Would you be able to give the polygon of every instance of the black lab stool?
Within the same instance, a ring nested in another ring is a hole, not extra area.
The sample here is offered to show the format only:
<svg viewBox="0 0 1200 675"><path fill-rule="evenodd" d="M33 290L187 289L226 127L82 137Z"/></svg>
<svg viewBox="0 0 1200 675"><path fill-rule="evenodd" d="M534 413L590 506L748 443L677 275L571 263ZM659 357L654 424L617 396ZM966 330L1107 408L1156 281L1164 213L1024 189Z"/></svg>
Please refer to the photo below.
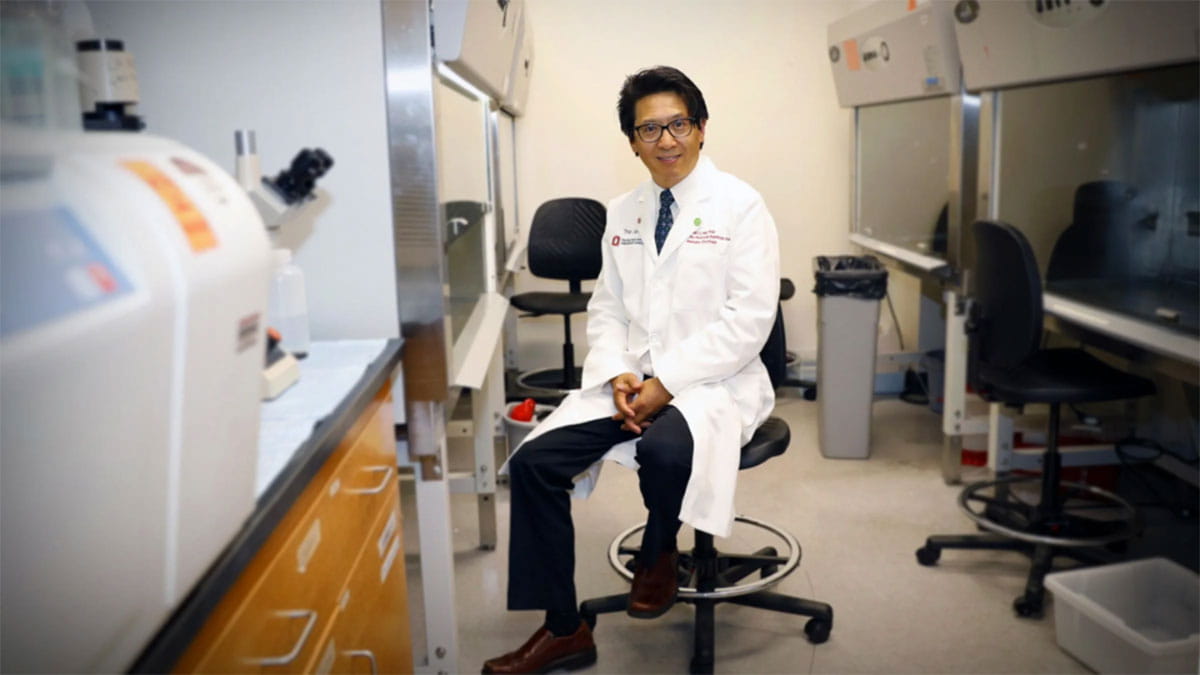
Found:
<svg viewBox="0 0 1200 675"><path fill-rule="evenodd" d="M1006 223L982 221L973 224L977 258L973 315L969 322L970 357L969 378L975 390L988 400L1018 407L1027 404L1049 404L1049 421L1041 477L1005 477L966 485L957 501L965 514L989 534L931 536L915 554L920 565L935 565L944 549L1011 550L1026 554L1033 560L1024 593L1014 600L1014 610L1021 617L1040 617L1043 611L1044 579L1057 555L1088 563L1111 562L1113 558L1103 547L1132 538L1140 527L1135 508L1120 496L1096 487L1061 480L1061 458L1057 439L1061 405L1127 399L1153 394L1155 387L1149 380L1120 371L1079 348L1041 349L1043 315L1042 290L1037 264L1028 241L1020 231Z"/></svg>
<svg viewBox="0 0 1200 675"><path fill-rule="evenodd" d="M714 608L719 602L738 604L771 611L811 617L803 629L810 643L819 644L827 640L833 625L833 610L829 604L777 593L769 590L798 568L801 556L800 544L790 533L770 523L745 516L737 516L734 529L747 527L765 531L781 542L782 552L774 546L761 548L751 553L720 552L715 548L713 535L696 529L692 551L680 551L679 564L680 587L677 602L691 603L696 608L691 673L713 673L715 652ZM785 452L790 442L790 429L783 419L772 417L767 419L741 451L739 470L755 467ZM776 388L784 383L786 375L786 354L782 316L777 314L772 332L760 355ZM609 562L618 574L631 582L638 548L626 545L627 541L639 539L644 522L616 535L609 548ZM598 614L626 611L630 594L624 593L584 601L579 608L583 617L594 629Z"/></svg>

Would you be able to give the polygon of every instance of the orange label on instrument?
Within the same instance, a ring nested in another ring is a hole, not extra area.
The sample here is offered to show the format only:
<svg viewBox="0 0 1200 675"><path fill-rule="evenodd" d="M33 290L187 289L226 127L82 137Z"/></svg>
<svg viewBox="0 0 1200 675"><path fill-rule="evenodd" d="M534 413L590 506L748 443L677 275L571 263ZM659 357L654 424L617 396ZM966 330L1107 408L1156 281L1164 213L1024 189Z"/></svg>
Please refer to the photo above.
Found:
<svg viewBox="0 0 1200 675"><path fill-rule="evenodd" d="M180 226L193 252L199 253L217 246L218 242L205 217L181 188L168 176L151 163L140 160L129 160L122 162L122 166L139 176L150 186L169 208Z"/></svg>
<svg viewBox="0 0 1200 675"><path fill-rule="evenodd" d="M908 4L907 9L909 11L913 11L917 8L918 0L908 0Z"/></svg>
<svg viewBox="0 0 1200 675"><path fill-rule="evenodd" d="M851 71L857 71L862 67L856 40L847 40L842 43L842 50L845 56L847 68Z"/></svg>

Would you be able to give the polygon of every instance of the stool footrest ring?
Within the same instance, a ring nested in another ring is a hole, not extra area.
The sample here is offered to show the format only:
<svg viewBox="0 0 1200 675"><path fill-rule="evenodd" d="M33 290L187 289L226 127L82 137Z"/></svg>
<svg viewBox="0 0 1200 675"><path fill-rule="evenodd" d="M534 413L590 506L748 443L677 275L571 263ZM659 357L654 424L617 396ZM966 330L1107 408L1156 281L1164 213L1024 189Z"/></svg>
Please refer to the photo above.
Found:
<svg viewBox="0 0 1200 675"><path fill-rule="evenodd" d="M1081 507L1064 506L1058 513L1050 514L1045 523L1037 524L1037 506L1015 498L1006 491L1013 486L1022 483L1040 483L1039 476L1017 476L973 483L964 487L957 500L961 510L982 528L1016 540L1059 547L1095 547L1126 540L1135 536L1140 529L1141 521L1137 509L1122 497L1103 489L1087 484L1063 481L1058 486L1070 488L1089 499L1089 509L1109 509L1114 517L1102 520L1085 518L1067 512ZM1100 524L1093 532L1071 536L1072 524ZM981 493L994 488L994 494L989 496ZM1064 531L1063 535L1053 534L1057 529ZM1022 527L1021 520L1028 521L1028 526ZM1007 523L1000 520L1007 515Z"/></svg>
<svg viewBox="0 0 1200 675"><path fill-rule="evenodd" d="M759 560L771 563L776 569L765 577L745 583L715 588L711 591L702 592L693 587L680 586L678 595L680 599L722 599L752 594L768 589L777 584L794 571L799 565L801 554L799 543L790 533L769 523L745 516L736 516L735 522L767 531L779 538L786 547L786 554L778 556L757 556L753 554L730 556L739 561ZM619 556L631 554L632 549L623 544L646 526L642 523L629 528L616 536L611 543L609 549L609 563L617 573L628 581L632 581L633 573Z"/></svg>
<svg viewBox="0 0 1200 675"><path fill-rule="evenodd" d="M558 367L529 370L519 373L515 380L518 386L534 392L541 392L547 394L565 394L572 390L563 387L563 369ZM576 383L580 382L582 375L582 368L576 366L575 371Z"/></svg>

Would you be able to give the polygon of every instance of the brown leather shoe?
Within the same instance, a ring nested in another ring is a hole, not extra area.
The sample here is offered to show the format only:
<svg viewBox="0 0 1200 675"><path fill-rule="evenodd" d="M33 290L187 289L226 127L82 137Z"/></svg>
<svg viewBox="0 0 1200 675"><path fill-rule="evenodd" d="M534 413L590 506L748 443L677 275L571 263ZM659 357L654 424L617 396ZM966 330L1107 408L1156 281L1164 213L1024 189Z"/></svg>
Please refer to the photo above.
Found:
<svg viewBox="0 0 1200 675"><path fill-rule="evenodd" d="M672 607L678 595L678 551L673 550L660 554L654 564L647 567L639 566L634 575L631 588L629 605L627 612L631 617L648 619L660 616Z"/></svg>
<svg viewBox="0 0 1200 675"><path fill-rule="evenodd" d="M481 673L545 673L555 669L573 670L593 664L596 660L596 648L589 625L586 621L581 621L579 629L571 636L557 637L544 627L540 628L517 650L486 661Z"/></svg>

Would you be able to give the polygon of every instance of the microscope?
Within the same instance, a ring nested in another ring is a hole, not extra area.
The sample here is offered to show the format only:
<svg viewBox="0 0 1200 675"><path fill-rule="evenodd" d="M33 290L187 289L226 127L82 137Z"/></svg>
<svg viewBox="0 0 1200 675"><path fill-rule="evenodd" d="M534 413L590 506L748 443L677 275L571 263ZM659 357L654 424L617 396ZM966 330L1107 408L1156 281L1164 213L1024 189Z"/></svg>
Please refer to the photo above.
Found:
<svg viewBox="0 0 1200 675"><path fill-rule="evenodd" d="M334 159L322 149L303 149L294 157L289 166L272 178L262 177L254 130L238 130L235 134L236 158L236 178L251 200L273 241L281 228L300 213L305 204L313 200L316 181L332 167ZM306 356L309 343L307 303L302 270L292 261L292 251L279 247L274 249L274 262L268 312L268 330L263 378L263 399L274 399L298 379L300 372L298 359Z"/></svg>

